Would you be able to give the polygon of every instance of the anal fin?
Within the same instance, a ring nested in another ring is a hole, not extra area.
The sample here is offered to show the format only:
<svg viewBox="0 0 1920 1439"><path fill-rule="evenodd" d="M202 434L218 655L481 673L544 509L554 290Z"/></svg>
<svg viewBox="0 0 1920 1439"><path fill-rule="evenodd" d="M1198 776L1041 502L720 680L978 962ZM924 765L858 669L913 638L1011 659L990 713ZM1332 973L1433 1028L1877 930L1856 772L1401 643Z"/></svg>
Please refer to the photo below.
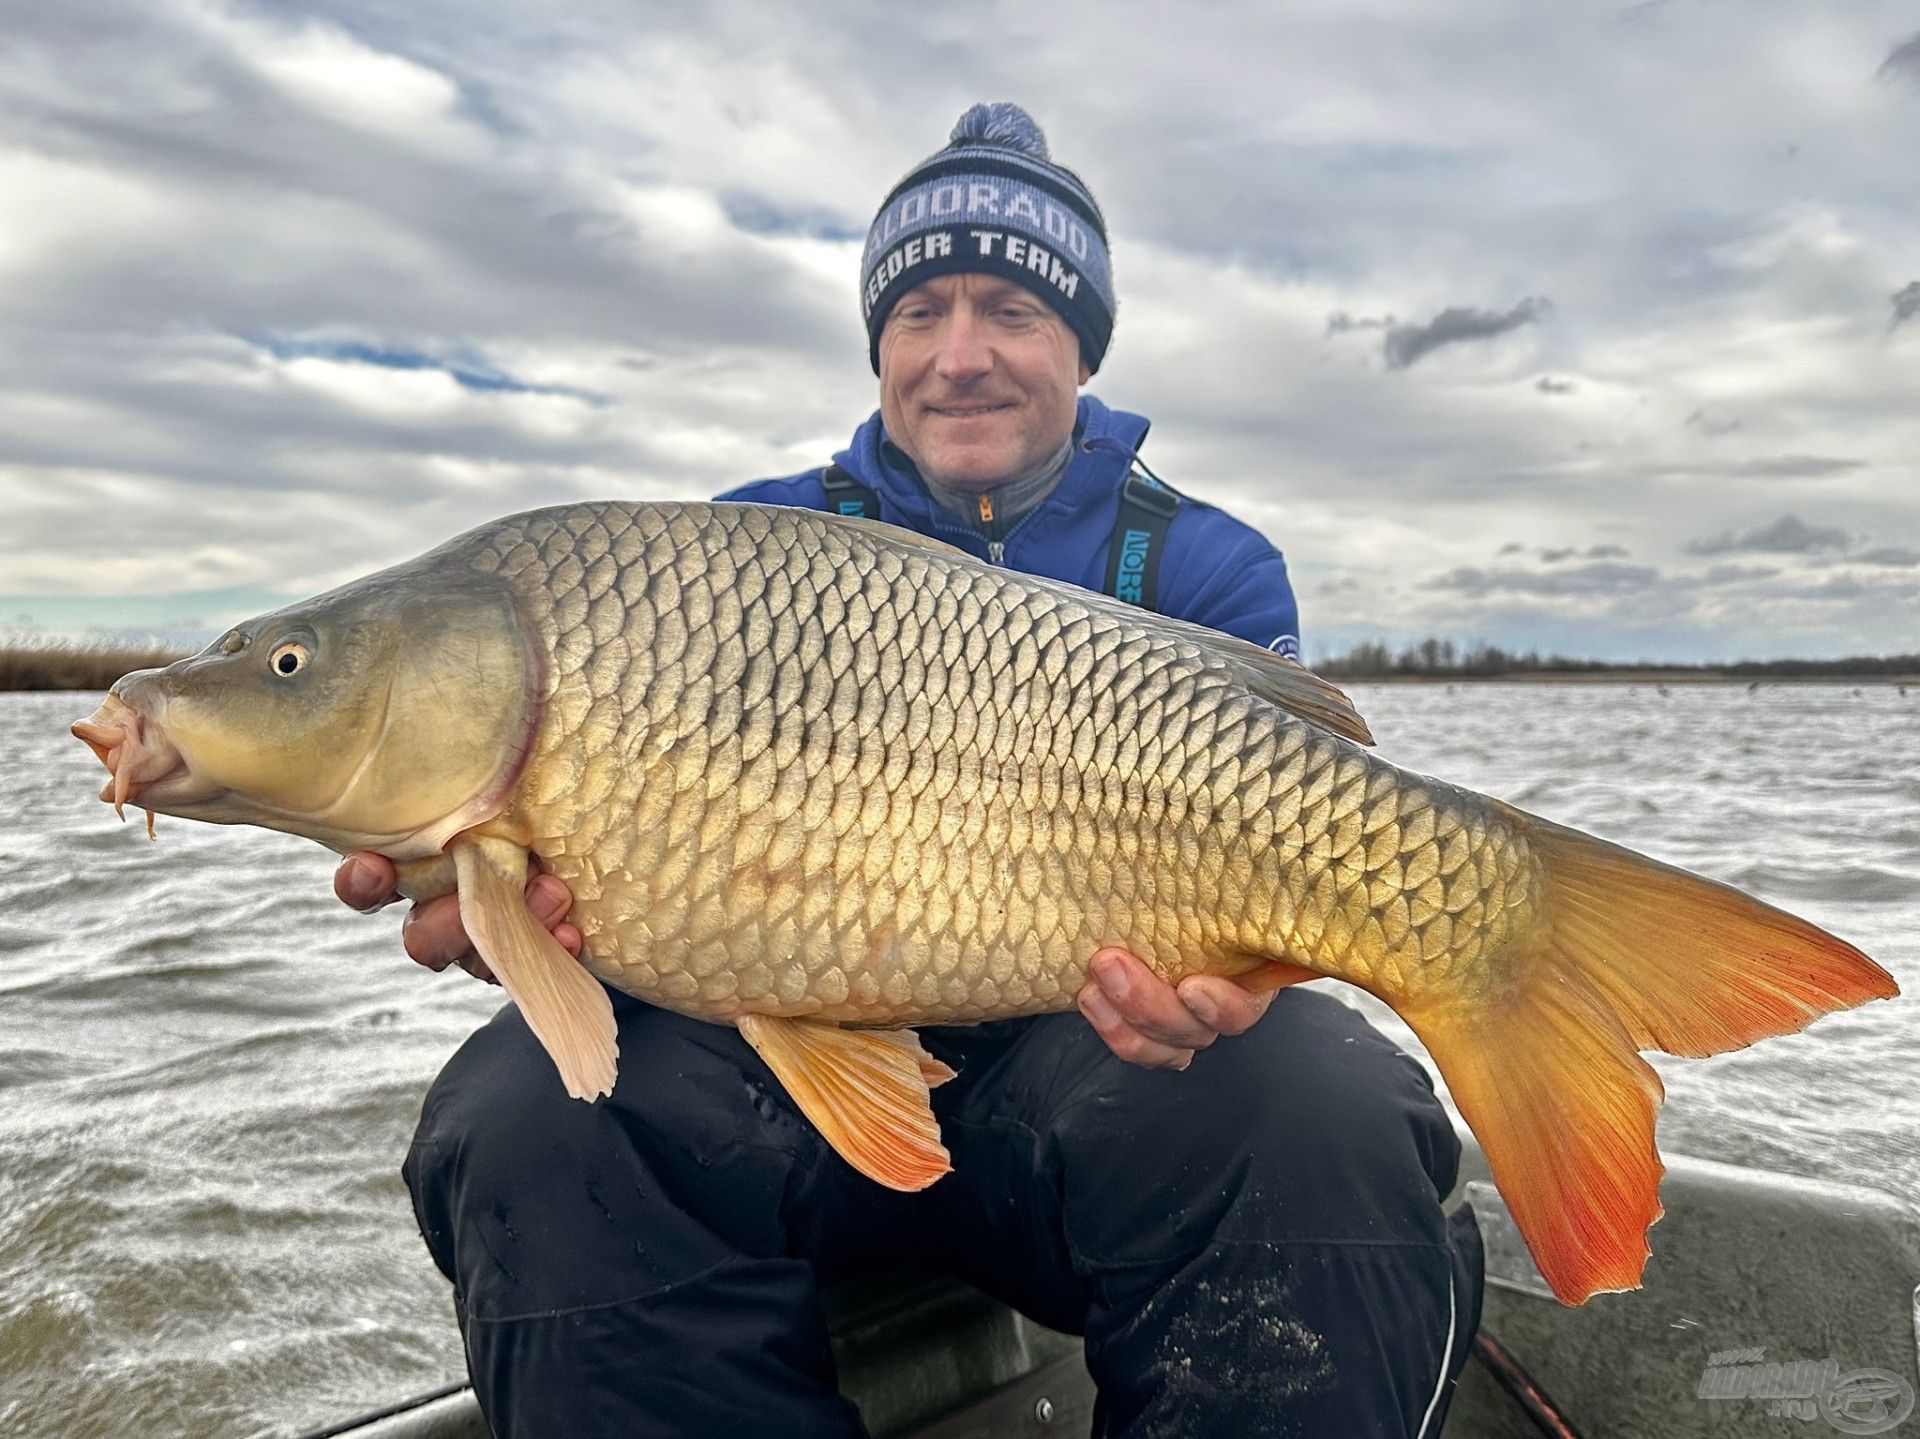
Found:
<svg viewBox="0 0 1920 1439"><path fill-rule="evenodd" d="M467 837L452 845L463 922L475 947L551 1057L570 1096L587 1101L612 1092L617 1068L617 1034L611 1003L603 987L529 912L524 897L527 860L526 850L504 839Z"/></svg>
<svg viewBox="0 0 1920 1439"><path fill-rule="evenodd" d="M1232 976L1232 981L1251 993L1273 992L1294 984L1329 977L1321 973L1287 961L1270 961L1254 969Z"/></svg>
<svg viewBox="0 0 1920 1439"><path fill-rule="evenodd" d="M741 1032L825 1139L856 1170L888 1188L913 1192L929 1186L953 1168L929 1103L929 1089L953 1077L953 1070L926 1053L912 1031L853 1030L815 1021L748 1015L737 1021Z"/></svg>

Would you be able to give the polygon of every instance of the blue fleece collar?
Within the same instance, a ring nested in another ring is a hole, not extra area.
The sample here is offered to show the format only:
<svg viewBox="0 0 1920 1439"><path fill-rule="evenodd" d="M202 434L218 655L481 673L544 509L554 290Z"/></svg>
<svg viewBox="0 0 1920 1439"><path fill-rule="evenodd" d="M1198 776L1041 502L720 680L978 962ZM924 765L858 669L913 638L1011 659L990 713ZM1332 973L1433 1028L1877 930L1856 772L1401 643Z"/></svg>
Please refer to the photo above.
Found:
<svg viewBox="0 0 1920 1439"><path fill-rule="evenodd" d="M1073 512L1107 499L1124 480L1134 454L1144 442L1151 422L1140 415L1110 409L1095 397L1084 394L1079 397L1074 438L1074 454L1054 491L1039 508ZM836 462L895 509L933 530L936 517L946 516L904 453L888 439L880 413L876 410L856 432L849 447L835 455Z"/></svg>

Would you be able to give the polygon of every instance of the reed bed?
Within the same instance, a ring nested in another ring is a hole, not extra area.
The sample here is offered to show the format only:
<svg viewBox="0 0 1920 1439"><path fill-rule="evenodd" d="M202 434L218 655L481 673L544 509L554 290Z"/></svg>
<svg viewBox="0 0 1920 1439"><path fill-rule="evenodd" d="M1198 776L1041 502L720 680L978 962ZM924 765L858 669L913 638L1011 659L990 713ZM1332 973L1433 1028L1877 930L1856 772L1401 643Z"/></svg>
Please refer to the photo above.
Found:
<svg viewBox="0 0 1920 1439"><path fill-rule="evenodd" d="M68 642L27 640L0 644L0 691L36 691L103 690L129 671L165 665L181 657L184 652L175 647L101 644L85 645Z"/></svg>

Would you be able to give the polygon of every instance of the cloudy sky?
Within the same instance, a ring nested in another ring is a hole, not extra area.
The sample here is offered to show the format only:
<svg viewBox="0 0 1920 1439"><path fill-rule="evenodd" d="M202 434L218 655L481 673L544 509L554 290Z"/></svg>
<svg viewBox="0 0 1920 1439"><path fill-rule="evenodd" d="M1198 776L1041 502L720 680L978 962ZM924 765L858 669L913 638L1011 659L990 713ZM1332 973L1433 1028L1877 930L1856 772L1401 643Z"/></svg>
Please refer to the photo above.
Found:
<svg viewBox="0 0 1920 1439"><path fill-rule="evenodd" d="M699 497L741 480L821 464L876 403L855 301L859 240L883 192L978 98L1023 102L1101 199L1112 229L1121 318L1096 393L1156 420L1146 457L1174 484L1247 517L1288 553L1311 657L1363 638L1455 637L1615 658L1710 658L1920 651L1920 3L1689 0L1543 6L1536 0L1295 0L1239 6L525 3L0 0L0 629L210 634L235 618L407 555L499 512L586 496Z"/></svg>

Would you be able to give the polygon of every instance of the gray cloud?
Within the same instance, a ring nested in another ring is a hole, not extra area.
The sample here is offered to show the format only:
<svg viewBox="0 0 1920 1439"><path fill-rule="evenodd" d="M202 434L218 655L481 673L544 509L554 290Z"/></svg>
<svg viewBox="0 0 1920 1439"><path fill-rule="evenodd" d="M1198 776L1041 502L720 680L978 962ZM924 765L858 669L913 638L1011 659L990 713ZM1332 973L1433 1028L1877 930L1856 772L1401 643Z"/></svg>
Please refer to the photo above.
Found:
<svg viewBox="0 0 1920 1439"><path fill-rule="evenodd" d="M1840 575L1814 581L1808 581L1782 586L1778 592L1782 597L1817 602L1837 602L1852 601L1886 595L1886 590L1850 575Z"/></svg>
<svg viewBox="0 0 1920 1439"><path fill-rule="evenodd" d="M1512 593L1551 596L1618 594L1646 589L1660 583L1661 573L1653 567L1600 562L1546 572L1511 568L1460 567L1422 583L1420 589L1450 591L1473 598L1499 593Z"/></svg>
<svg viewBox="0 0 1920 1439"><path fill-rule="evenodd" d="M1351 332L1387 329L1395 323L1394 317L1390 315L1375 317L1355 317L1344 311L1339 311L1327 315L1325 335L1329 336Z"/></svg>
<svg viewBox="0 0 1920 1439"><path fill-rule="evenodd" d="M1650 476L1717 476L1729 478L1777 479L1827 479L1864 469L1867 462L1857 458L1800 454L1790 454L1733 461L1694 462L1667 464L1649 467L1642 472Z"/></svg>
<svg viewBox="0 0 1920 1439"><path fill-rule="evenodd" d="M1881 80L1904 80L1910 82L1920 82L1920 33L1916 33L1892 49L1886 57L1877 73Z"/></svg>
<svg viewBox="0 0 1920 1439"><path fill-rule="evenodd" d="M1892 312L1888 327L1891 331L1920 314L1920 280L1909 283L1891 296Z"/></svg>
<svg viewBox="0 0 1920 1439"><path fill-rule="evenodd" d="M1772 523L1737 535L1728 530L1716 536L1689 541L1684 547L1687 553L1705 556L1732 553L1811 553L1819 550L1844 548L1849 542L1849 535L1843 528L1810 526L1793 514L1787 514Z"/></svg>
<svg viewBox="0 0 1920 1439"><path fill-rule="evenodd" d="M1865 467L1865 461L1853 458L1806 455L1785 455L1741 462L1727 468L1724 472L1733 475L1767 478L1803 479L1828 478L1853 472Z"/></svg>
<svg viewBox="0 0 1920 1439"><path fill-rule="evenodd" d="M1782 572L1776 567L1750 565L1724 564L1710 567L1700 578L1706 586L1720 586L1769 579Z"/></svg>
<svg viewBox="0 0 1920 1439"><path fill-rule="evenodd" d="M1737 419L1722 419L1711 416L1703 409L1695 409L1684 422L1687 427L1697 429L1710 436L1722 436L1742 430L1742 422Z"/></svg>
<svg viewBox="0 0 1920 1439"><path fill-rule="evenodd" d="M1406 369L1435 350L1450 345L1497 337L1537 321L1552 305L1546 297L1532 296L1524 298L1508 311L1498 312L1469 307L1448 307L1425 324L1395 324L1388 329L1382 344L1387 369Z"/></svg>
<svg viewBox="0 0 1920 1439"><path fill-rule="evenodd" d="M1602 544L1589 547L1585 552L1588 558L1600 559L1625 557L1630 553L1627 547L1615 544Z"/></svg>
<svg viewBox="0 0 1920 1439"><path fill-rule="evenodd" d="M850 224L845 212L817 206L782 206L754 193L732 193L718 197L728 220L745 233L781 236L802 236L833 241L864 241L866 230L865 224Z"/></svg>
<svg viewBox="0 0 1920 1439"><path fill-rule="evenodd" d="M1540 394L1561 395L1574 393L1578 387L1570 381L1557 380L1549 376L1541 376L1536 382L1534 387Z"/></svg>
<svg viewBox="0 0 1920 1439"><path fill-rule="evenodd" d="M1893 567L1905 567L1920 566L1920 549L1900 547L1881 547L1854 554L1846 557L1853 562Z"/></svg>
<svg viewBox="0 0 1920 1439"><path fill-rule="evenodd" d="M569 386L535 384L519 378L483 356L468 350L452 354L438 354L403 346L330 337L322 339L269 335L259 337L255 343L276 359L291 360L310 358L410 373L438 372L468 391L558 396L597 406L609 403L607 396Z"/></svg>

